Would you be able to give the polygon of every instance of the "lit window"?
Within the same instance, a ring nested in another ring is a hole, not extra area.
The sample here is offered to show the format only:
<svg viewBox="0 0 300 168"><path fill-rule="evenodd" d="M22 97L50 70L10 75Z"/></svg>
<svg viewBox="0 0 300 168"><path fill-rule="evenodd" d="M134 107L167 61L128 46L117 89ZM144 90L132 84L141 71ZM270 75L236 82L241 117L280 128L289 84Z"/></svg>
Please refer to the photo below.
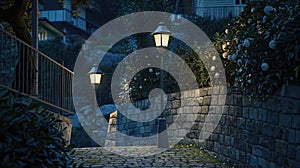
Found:
<svg viewBox="0 0 300 168"><path fill-rule="evenodd" d="M42 29L40 29L38 33L38 37L40 41L45 40L47 40L48 36L47 35L47 31L46 31Z"/></svg>

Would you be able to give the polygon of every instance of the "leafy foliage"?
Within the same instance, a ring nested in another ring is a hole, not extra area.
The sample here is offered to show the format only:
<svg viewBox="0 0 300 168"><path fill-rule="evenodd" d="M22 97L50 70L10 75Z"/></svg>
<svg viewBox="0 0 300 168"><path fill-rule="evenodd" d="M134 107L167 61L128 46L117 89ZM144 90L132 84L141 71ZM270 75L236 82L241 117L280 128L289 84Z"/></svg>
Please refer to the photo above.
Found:
<svg viewBox="0 0 300 168"><path fill-rule="evenodd" d="M55 38L55 39L40 41L39 44L39 50L46 54L48 56L60 63L63 63L67 68L72 69L74 67L77 57L82 46L82 42L81 41L67 44L62 41L61 39Z"/></svg>
<svg viewBox="0 0 300 168"><path fill-rule="evenodd" d="M73 162L73 158L72 153L73 147L70 145L66 147L67 142L63 137L63 131L61 121L52 114L44 110L40 104L28 103L29 101L22 97L13 94L1 88L0 94L1 98L0 99L0 128L1 126L0 135L0 167L70 167Z"/></svg>
<svg viewBox="0 0 300 168"><path fill-rule="evenodd" d="M147 11L159 11L170 12L170 13L174 12L175 8L176 0L155 0L157 1L149 0L140 1L138 0L133 0L129 1L120 1L120 5L122 10L120 11L120 15L123 15L136 12Z"/></svg>
<svg viewBox="0 0 300 168"><path fill-rule="evenodd" d="M300 33L299 25L300 16L299 1L287 0L281 1L270 1L266 2L262 1L249 3L243 12L240 14L238 19L232 24L228 25L228 29L224 33L217 36L216 41L216 46L222 55L227 72L228 80L234 85L238 85L250 98L255 97L264 99L284 84L291 83L299 83L299 68L300 62L299 53L300 43L299 45Z"/></svg>

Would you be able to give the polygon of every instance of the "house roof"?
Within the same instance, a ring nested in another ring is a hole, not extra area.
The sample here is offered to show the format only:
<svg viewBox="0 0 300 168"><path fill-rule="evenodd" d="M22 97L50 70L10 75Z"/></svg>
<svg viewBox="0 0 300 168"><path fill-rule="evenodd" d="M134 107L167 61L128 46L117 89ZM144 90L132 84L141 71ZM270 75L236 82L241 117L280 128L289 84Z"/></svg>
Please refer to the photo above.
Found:
<svg viewBox="0 0 300 168"><path fill-rule="evenodd" d="M51 22L46 18L42 17L44 18L39 18L39 24L44 26L46 27L57 34L61 36L65 36L66 34L63 30Z"/></svg>
<svg viewBox="0 0 300 168"><path fill-rule="evenodd" d="M87 39L90 35L89 33L69 23L61 21L62 22L53 22L53 24L65 30L67 35L71 37L75 37L76 36L81 39Z"/></svg>

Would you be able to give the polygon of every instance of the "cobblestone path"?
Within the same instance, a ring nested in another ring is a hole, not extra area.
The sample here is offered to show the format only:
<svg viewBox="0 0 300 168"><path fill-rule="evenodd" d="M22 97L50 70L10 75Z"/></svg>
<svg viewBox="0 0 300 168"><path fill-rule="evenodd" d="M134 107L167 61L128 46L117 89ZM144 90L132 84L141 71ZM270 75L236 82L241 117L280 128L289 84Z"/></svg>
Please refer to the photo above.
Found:
<svg viewBox="0 0 300 168"><path fill-rule="evenodd" d="M182 146L178 146L152 156L128 157L121 156L108 151L100 147L96 148L77 148L75 154L75 161L76 165L83 163L83 167L103 168L101 167L118 167L123 168L127 167L134 168L139 167L143 168L152 167L188 167L193 167L216 168L224 168L228 167L213 156L202 150L198 147ZM132 152L136 151L135 149L139 148L143 148L145 150L150 147L122 147L116 149L121 150L126 150Z"/></svg>

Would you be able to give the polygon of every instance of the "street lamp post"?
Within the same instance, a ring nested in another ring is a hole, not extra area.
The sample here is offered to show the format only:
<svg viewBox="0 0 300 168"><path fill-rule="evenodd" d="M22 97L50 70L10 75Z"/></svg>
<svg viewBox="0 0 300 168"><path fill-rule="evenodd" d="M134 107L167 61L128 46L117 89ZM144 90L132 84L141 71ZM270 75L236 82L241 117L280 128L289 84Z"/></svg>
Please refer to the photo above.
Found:
<svg viewBox="0 0 300 168"><path fill-rule="evenodd" d="M103 74L101 70L98 69L98 65L96 64L95 63L91 69L88 74L90 78L90 81L95 91L95 93L100 84L101 80ZM97 100L95 97L95 101L93 105L94 118L95 120L96 118L96 114L97 106ZM97 130L92 130L92 133L93 139L96 139L97 136L96 136L98 132ZM97 145L92 143L92 146L96 146ZM96 120L94 124L96 125ZM92 128L96 127L95 126L93 127Z"/></svg>
<svg viewBox="0 0 300 168"><path fill-rule="evenodd" d="M169 39L172 33L171 32L166 26L164 22L160 22L158 27L156 29L152 34L154 38L155 42L155 45L158 49L160 53L160 49L158 48L167 48L169 43ZM169 145L167 132L165 132L163 131L167 129L166 121L167 120L163 117L157 119L158 123L157 134L158 132L157 143L158 148L169 148ZM160 61L161 61L160 80L161 89L163 89L164 85L163 80L163 57L161 57ZM163 107L163 95L161 98L161 107Z"/></svg>

